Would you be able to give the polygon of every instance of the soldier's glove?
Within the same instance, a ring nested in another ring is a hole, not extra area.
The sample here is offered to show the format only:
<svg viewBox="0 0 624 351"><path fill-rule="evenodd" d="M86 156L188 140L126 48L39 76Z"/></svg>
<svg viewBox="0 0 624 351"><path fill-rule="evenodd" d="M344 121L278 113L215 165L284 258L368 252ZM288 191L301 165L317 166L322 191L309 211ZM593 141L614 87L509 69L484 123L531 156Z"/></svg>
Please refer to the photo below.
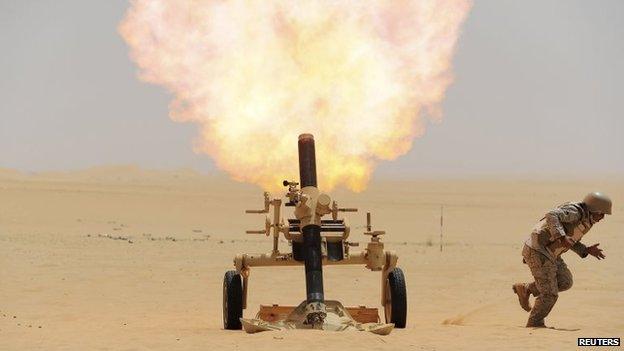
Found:
<svg viewBox="0 0 624 351"><path fill-rule="evenodd" d="M599 243L587 247L587 252L588 254L593 256L599 260L603 259L606 257L602 252L603 250L598 247Z"/></svg>

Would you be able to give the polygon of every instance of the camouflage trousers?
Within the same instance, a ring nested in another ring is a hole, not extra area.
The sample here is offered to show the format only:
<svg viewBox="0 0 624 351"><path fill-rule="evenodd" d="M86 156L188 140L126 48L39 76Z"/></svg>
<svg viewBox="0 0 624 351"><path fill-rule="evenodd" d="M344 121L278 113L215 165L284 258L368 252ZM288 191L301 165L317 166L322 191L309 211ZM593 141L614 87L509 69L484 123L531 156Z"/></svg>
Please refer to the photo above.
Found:
<svg viewBox="0 0 624 351"><path fill-rule="evenodd" d="M544 323L544 318L550 313L558 298L558 292L564 291L570 289L573 283L572 274L563 260L559 256L554 263L541 253L525 245L522 254L524 258L524 262L528 265L534 278L534 282L526 284L529 292L536 297L534 305L530 313L528 325L539 325Z"/></svg>

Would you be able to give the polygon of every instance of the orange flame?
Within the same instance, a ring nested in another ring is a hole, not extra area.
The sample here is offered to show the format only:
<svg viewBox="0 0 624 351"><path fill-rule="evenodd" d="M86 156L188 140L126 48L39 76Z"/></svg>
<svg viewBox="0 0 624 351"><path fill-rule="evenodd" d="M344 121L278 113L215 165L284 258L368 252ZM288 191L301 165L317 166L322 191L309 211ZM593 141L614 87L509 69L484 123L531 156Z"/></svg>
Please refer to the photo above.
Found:
<svg viewBox="0 0 624 351"><path fill-rule="evenodd" d="M177 121L198 123L200 132L195 151L211 155L219 168L229 173L234 179L257 184L268 190L275 190L284 178L297 179L296 140L299 133L313 133L316 140L319 185L327 191L341 184L354 191L361 191L366 187L375 166L380 160L392 160L409 151L414 138L424 134L425 122L422 112L440 118L439 106L452 79L450 65L460 27L471 6L469 0L384 0L357 1L317 0L218 0L190 1L134 0L119 29L140 69L140 79L165 86L175 97L170 106L170 116Z"/></svg>

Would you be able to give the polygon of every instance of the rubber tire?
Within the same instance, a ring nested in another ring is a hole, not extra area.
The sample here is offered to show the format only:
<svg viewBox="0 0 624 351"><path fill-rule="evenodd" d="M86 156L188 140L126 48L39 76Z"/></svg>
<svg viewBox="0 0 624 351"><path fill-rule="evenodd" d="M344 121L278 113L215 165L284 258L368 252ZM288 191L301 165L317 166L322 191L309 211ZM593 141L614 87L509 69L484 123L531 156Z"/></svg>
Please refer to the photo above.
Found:
<svg viewBox="0 0 624 351"><path fill-rule="evenodd" d="M389 290L391 301L391 320L386 322L393 323L396 328L406 328L407 306L407 301L406 282L404 274L400 268L396 267L388 276Z"/></svg>
<svg viewBox="0 0 624 351"><path fill-rule="evenodd" d="M242 330L242 325L240 319L243 313L242 304L242 296L243 292L241 275L234 270L232 270L225 273L223 284L223 317L224 329L231 330Z"/></svg>

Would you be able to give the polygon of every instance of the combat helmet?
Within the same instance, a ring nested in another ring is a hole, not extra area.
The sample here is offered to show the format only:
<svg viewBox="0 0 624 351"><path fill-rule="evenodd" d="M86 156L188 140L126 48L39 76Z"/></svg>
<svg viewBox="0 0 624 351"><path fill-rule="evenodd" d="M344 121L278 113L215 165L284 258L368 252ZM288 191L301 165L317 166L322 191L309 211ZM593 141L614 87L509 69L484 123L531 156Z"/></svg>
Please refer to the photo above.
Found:
<svg viewBox="0 0 624 351"><path fill-rule="evenodd" d="M612 202L610 198L604 194L599 192L591 192L586 195L583 200L590 212L595 213L607 214L610 215L612 211Z"/></svg>

